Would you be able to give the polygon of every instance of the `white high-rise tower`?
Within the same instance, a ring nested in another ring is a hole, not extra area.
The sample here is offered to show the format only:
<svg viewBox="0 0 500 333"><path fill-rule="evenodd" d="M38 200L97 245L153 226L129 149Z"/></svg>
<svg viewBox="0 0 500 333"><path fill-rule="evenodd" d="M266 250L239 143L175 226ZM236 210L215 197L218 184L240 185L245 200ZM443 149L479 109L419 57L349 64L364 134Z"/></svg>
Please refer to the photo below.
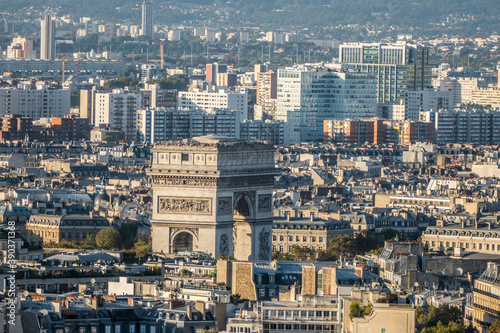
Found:
<svg viewBox="0 0 500 333"><path fill-rule="evenodd" d="M144 1L142 5L142 31L141 35L150 36L148 37L153 37L153 11L152 9L153 5L152 1Z"/></svg>
<svg viewBox="0 0 500 333"><path fill-rule="evenodd" d="M44 18L41 22L41 40L40 55L40 59L49 60L54 60L56 52L55 39L55 23L52 19L51 15L47 13Z"/></svg>

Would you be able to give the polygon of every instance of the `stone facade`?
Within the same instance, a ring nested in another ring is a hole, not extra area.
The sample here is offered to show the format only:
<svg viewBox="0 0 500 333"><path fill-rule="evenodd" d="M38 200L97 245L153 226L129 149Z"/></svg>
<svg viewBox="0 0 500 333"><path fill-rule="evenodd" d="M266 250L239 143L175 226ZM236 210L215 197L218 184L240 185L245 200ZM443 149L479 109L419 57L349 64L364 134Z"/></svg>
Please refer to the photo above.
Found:
<svg viewBox="0 0 500 333"><path fill-rule="evenodd" d="M271 243L273 212L272 198L275 172L273 145L255 142L243 142L232 138L216 136L206 136L178 142L169 142L156 145L153 151L153 164L149 172L153 188L153 214L152 219L153 251L173 254L179 251L201 251L217 257L221 254L232 255L239 260L269 260L271 256Z"/></svg>
<svg viewBox="0 0 500 333"><path fill-rule="evenodd" d="M480 224L476 223L468 225L464 223L460 224L455 223L449 225L428 227L422 236L422 243L427 244L430 251L436 250L440 251L452 248L458 247L468 251L495 254L500 254L500 227L489 224Z"/></svg>
<svg viewBox="0 0 500 333"><path fill-rule="evenodd" d="M328 246L331 239L341 235L352 235L353 231L349 221L342 221L331 219L314 218L314 214L309 218L290 218L288 214L286 218L278 217L274 217L272 242L273 252L288 253L292 253L292 245L311 248L318 251L325 250Z"/></svg>
<svg viewBox="0 0 500 333"><path fill-rule="evenodd" d="M109 221L103 217L92 217L84 215L67 215L63 216L49 215L32 215L26 225L27 241L33 245L39 245L51 243L58 243L63 240L72 241L84 241L88 235L96 236L99 231L110 227Z"/></svg>
<svg viewBox="0 0 500 333"><path fill-rule="evenodd" d="M488 263L488 267L478 280L474 280L473 299L472 325L481 333L486 333L488 327L496 320L500 320L500 264L491 262L492 263Z"/></svg>

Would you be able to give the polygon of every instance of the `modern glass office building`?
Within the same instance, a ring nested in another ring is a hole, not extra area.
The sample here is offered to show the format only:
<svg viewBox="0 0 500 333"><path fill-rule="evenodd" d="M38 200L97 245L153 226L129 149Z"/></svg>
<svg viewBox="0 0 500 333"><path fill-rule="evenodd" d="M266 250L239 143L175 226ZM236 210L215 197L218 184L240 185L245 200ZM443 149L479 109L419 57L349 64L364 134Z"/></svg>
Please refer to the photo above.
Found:
<svg viewBox="0 0 500 333"><path fill-rule="evenodd" d="M350 118L354 119L375 117L376 113L376 84L375 75L370 73L350 72L336 72L322 68L313 68L302 67L282 69L278 70L277 109L276 119L288 122L289 135L290 143L321 141L323 136L323 121L327 119L339 119Z"/></svg>
<svg viewBox="0 0 500 333"><path fill-rule="evenodd" d="M405 44L357 43L340 45L339 50L339 59L341 63L351 65L355 69L363 72L374 73L377 77L377 103L399 103L405 96L405 90L419 90L431 86L431 68L428 61L429 51L427 47Z"/></svg>

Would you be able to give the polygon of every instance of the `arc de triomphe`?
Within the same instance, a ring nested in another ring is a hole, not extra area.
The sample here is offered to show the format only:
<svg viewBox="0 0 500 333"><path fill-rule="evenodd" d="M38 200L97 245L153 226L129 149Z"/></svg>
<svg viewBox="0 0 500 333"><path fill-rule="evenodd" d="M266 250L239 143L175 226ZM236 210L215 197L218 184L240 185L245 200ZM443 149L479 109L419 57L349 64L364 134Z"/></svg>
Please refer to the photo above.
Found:
<svg viewBox="0 0 500 333"><path fill-rule="evenodd" d="M274 146L258 142L243 142L233 138L217 136L206 136L187 140L157 144L153 149L153 164L148 173L151 178L153 189L153 205L152 224L153 252L174 253L180 251L203 251L217 258L220 253L231 254L238 260L270 260L273 213L273 190L275 170L274 157Z"/></svg>

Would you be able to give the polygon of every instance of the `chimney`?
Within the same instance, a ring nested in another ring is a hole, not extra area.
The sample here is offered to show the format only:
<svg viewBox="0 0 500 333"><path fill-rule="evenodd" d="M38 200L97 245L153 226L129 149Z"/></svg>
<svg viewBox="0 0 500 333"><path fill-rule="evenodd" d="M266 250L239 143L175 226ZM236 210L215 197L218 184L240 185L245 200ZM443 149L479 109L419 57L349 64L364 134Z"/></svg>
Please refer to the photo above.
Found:
<svg viewBox="0 0 500 333"><path fill-rule="evenodd" d="M196 309L201 312L203 319L205 319L206 318L205 303L204 301L198 301L200 300L196 301L195 306Z"/></svg>
<svg viewBox="0 0 500 333"><path fill-rule="evenodd" d="M311 223L312 222L314 221L314 213L311 213L310 216Z"/></svg>
<svg viewBox="0 0 500 333"><path fill-rule="evenodd" d="M189 304L186 309L186 314L189 320L192 320L192 309L190 304Z"/></svg>
<svg viewBox="0 0 500 333"><path fill-rule="evenodd" d="M443 227L445 225L444 220L440 219L436 220L436 226L441 227Z"/></svg>
<svg viewBox="0 0 500 333"><path fill-rule="evenodd" d="M290 285L290 301L296 301L297 290L297 286L296 285L292 285L291 287Z"/></svg>
<svg viewBox="0 0 500 333"><path fill-rule="evenodd" d="M363 278L364 272L363 265L356 265L355 268L355 274L359 276L362 280Z"/></svg>
<svg viewBox="0 0 500 333"><path fill-rule="evenodd" d="M52 305L54 308L54 312L56 312L60 317L61 315L61 302L56 300L54 300L52 301Z"/></svg>
<svg viewBox="0 0 500 333"><path fill-rule="evenodd" d="M462 220L461 223L461 228L464 229L466 225L466 221L464 220Z"/></svg>
<svg viewBox="0 0 500 333"><path fill-rule="evenodd" d="M287 221L290 221L290 212L286 212L285 215L286 213L286 217Z"/></svg>
<svg viewBox="0 0 500 333"><path fill-rule="evenodd" d="M133 298L128 298L128 305L131 306L135 306L135 299Z"/></svg>
<svg viewBox="0 0 500 333"><path fill-rule="evenodd" d="M454 250L454 257L463 257L463 248L461 247L455 247Z"/></svg>

